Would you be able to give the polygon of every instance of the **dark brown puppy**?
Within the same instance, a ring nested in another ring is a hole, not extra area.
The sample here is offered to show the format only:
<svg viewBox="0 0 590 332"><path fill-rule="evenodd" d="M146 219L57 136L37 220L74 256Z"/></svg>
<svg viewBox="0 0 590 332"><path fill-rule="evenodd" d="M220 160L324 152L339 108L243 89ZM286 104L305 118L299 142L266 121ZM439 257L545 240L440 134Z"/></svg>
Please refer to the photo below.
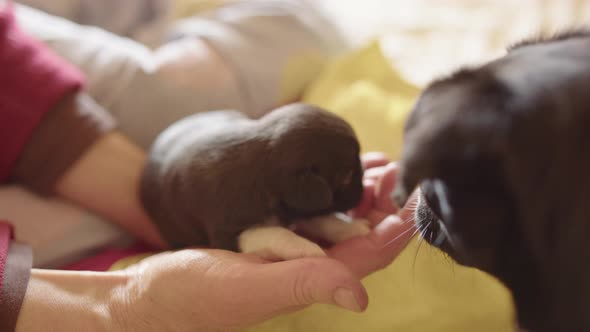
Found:
<svg viewBox="0 0 590 332"><path fill-rule="evenodd" d="M148 213L155 221L167 241L175 248L193 245L208 245L218 248L237 250L237 236L246 229L276 216L285 227L296 219L347 210L355 206L362 196L362 170L359 155L359 144L352 129L344 120L329 112L304 104L293 104L275 110L258 120L252 120L237 112L223 111L198 114L186 118L171 126L158 137L151 150L141 185L141 199Z"/></svg>
<svg viewBox="0 0 590 332"><path fill-rule="evenodd" d="M428 87L418 101L406 127L405 142L398 187L393 197L400 205L418 184L423 191L417 213L417 221L426 240L440 247L461 263L487 271L501 280L513 293L520 325L531 331L590 331L590 33L574 32L548 39L522 43L510 49L507 55L479 68L463 70Z"/></svg>

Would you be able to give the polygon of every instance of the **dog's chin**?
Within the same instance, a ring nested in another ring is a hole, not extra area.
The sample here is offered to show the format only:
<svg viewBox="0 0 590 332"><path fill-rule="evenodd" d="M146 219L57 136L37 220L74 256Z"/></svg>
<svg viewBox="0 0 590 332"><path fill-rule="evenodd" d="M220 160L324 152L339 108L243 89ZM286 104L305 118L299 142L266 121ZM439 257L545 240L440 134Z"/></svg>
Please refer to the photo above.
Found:
<svg viewBox="0 0 590 332"><path fill-rule="evenodd" d="M444 228L444 223L434 210L428 204L422 192L418 196L416 208L414 214L416 225L420 232L422 238L431 245L439 249L451 258L458 264L483 269L482 262L477 262L467 258L465 254L451 238L461 242L461 237L457 234L449 234L451 230Z"/></svg>
<svg viewBox="0 0 590 332"><path fill-rule="evenodd" d="M416 225L423 239L430 244L440 249L460 264L464 264L465 262L462 263L458 253L450 244L446 236L441 230L441 224L442 222L433 210L428 205L422 193L418 195L416 208L414 214Z"/></svg>
<svg viewBox="0 0 590 332"><path fill-rule="evenodd" d="M529 259L525 252L510 252L514 259L499 263L502 259L497 258L503 254L496 252L497 248L486 250L475 248L472 244L481 241L471 234L466 234L464 230L458 230L446 227L444 222L437 214L437 207L429 207L427 198L421 193L418 198L415 214L415 220L424 240L445 253L457 263L461 265L481 270L493 276L510 289L515 303L518 317L518 322L524 332L526 327L531 331L554 331L545 329L539 317L544 317L544 308L539 306L540 300L543 295L539 293L539 286L528 265Z"/></svg>

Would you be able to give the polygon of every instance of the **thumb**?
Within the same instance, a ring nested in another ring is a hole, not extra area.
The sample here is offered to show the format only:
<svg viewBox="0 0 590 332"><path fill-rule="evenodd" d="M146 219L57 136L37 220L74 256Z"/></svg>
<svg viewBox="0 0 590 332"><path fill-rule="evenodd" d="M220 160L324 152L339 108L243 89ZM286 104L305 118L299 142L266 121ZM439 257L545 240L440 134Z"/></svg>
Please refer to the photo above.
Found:
<svg viewBox="0 0 590 332"><path fill-rule="evenodd" d="M317 258L306 258L266 264L256 266L258 270L254 275L257 283L261 283L265 286L257 289L264 289L264 294L257 293L258 298L264 297L263 305L267 306L268 312L279 312L316 303L331 304L356 312L364 311L368 303L368 296L359 279L342 263L330 258Z"/></svg>

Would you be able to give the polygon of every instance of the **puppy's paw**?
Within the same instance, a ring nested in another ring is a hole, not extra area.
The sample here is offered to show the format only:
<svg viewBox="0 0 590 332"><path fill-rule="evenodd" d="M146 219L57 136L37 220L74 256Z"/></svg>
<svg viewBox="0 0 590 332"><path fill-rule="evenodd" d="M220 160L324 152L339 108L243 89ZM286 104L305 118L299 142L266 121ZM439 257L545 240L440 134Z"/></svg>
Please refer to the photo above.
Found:
<svg viewBox="0 0 590 332"><path fill-rule="evenodd" d="M367 234L371 231L367 221L363 219L354 219L342 213L337 213L328 215L316 217L299 222L297 226L302 232L314 238L319 238L327 241L333 244L338 243L357 236L362 236Z"/></svg>
<svg viewBox="0 0 590 332"><path fill-rule="evenodd" d="M260 226L246 230L240 234L238 241L239 248L241 252L255 254L269 260L288 260L307 257L321 257L327 255L320 246L313 242L300 236L285 228L280 226Z"/></svg>

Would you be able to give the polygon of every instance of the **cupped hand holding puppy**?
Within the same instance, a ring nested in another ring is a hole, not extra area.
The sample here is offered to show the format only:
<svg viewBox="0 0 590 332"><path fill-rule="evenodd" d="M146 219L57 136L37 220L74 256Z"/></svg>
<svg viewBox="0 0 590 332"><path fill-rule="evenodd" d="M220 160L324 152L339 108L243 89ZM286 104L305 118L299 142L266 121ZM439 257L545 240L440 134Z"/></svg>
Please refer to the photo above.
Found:
<svg viewBox="0 0 590 332"><path fill-rule="evenodd" d="M362 312L368 304L367 294L359 279L388 265L402 250L412 234L413 227L411 223L401 221L408 213L402 210L401 217L392 214L398 211L389 202L389 195L394 185L396 167L380 155L368 155L363 161L369 169L365 178L366 195L354 214L368 218L375 226L368 235L350 239L336 245L327 251L330 258L317 257L270 263L256 256L220 250L209 250L191 249L153 256L127 271L128 279L119 295L115 308L119 305L124 316L116 320L146 331L208 331L239 329L268 319L278 314L297 310L314 303L334 304L353 311Z"/></svg>
<svg viewBox="0 0 590 332"><path fill-rule="evenodd" d="M389 201L389 194L393 190L396 167L380 155L369 155L364 157L364 164L367 169L365 177L365 195L353 215L368 219L374 227L368 234L341 242L327 250L328 257L313 257L270 263L257 256L221 250L190 249L153 256L125 271L104 273L96 272L77 273L33 269L27 291L28 296L21 310L17 331L30 331L42 321L53 331L223 331L235 330L256 324L279 314L294 311L315 303L333 304L355 311L363 311L368 303L367 294L360 282L361 278L386 266L399 254L414 232L412 222L404 222L410 212L404 208L399 214Z"/></svg>

